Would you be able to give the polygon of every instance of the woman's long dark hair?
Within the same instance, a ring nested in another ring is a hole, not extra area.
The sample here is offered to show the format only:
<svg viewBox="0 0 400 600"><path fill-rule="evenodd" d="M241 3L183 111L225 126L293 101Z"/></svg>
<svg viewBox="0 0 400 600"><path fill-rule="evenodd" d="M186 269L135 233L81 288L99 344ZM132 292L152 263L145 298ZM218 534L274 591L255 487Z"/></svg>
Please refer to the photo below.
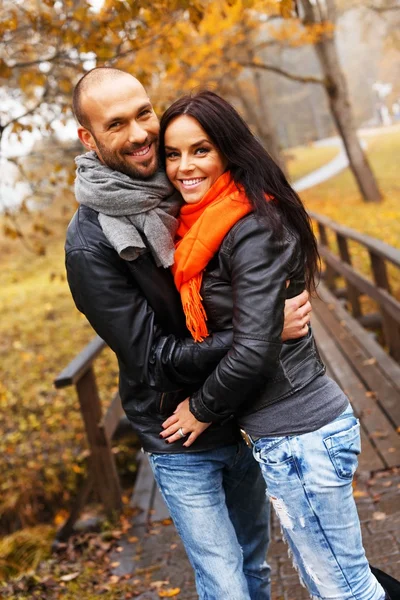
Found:
<svg viewBox="0 0 400 600"><path fill-rule="evenodd" d="M182 97L173 103L162 116L160 124L160 158L165 167L165 150L164 145L166 128L177 117L183 115L190 116L197 120L210 139L227 161L227 167L236 183L242 185L256 215L266 218L278 238L283 239L283 222L292 230L297 233L305 261L305 276L307 289L311 291L315 290L315 281L319 260L316 240L311 227L311 221L297 193L292 189L280 167L276 164L252 133L247 125L232 105L213 92L207 90ZM266 202L265 194L273 197L272 201Z"/></svg>

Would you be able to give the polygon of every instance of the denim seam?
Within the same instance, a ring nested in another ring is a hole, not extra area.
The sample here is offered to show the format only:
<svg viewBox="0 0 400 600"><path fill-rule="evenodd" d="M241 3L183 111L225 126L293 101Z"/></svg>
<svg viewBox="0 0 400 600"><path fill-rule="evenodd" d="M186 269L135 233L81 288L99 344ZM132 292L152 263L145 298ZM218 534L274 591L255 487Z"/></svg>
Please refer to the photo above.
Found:
<svg viewBox="0 0 400 600"><path fill-rule="evenodd" d="M294 463L300 480L304 491L305 496L312 512L316 519L320 530L334 559L336 564L340 570L342 576L348 587L349 592L351 593L352 597L356 599L356 597L342 568L338 562L337 558L328 540L319 518L315 511L307 490L306 484L302 476L301 470L299 466L297 456L293 456Z"/></svg>

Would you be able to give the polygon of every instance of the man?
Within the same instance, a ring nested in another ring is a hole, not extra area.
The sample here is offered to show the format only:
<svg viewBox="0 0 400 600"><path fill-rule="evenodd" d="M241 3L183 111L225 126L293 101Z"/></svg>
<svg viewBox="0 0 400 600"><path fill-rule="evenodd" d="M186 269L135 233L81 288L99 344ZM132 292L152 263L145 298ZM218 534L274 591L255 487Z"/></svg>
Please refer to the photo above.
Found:
<svg viewBox="0 0 400 600"><path fill-rule="evenodd" d="M188 451L183 445L184 439L168 446L160 437L161 424L173 411L179 401L187 397L205 379L229 348L232 332L219 332L197 345L188 336L178 295L168 268L173 260L173 240L176 197L163 172L157 170L158 121L143 86L131 75L112 68L95 68L79 81L74 93L74 111L79 123L78 136L90 154L78 158L77 197L81 204L68 229L66 245L66 263L69 286L78 309L84 313L96 331L116 353L120 370L120 394L124 409L147 452L152 453L164 476L160 488L183 541L196 575L196 585L200 599L231 600L269 600L269 568L265 561L268 539L268 513L263 482L250 450L239 440L234 418L209 427ZM304 335L307 329L310 306L304 294L287 307L290 324L283 334L284 339ZM185 338L166 364L154 359L168 343L168 334Z"/></svg>

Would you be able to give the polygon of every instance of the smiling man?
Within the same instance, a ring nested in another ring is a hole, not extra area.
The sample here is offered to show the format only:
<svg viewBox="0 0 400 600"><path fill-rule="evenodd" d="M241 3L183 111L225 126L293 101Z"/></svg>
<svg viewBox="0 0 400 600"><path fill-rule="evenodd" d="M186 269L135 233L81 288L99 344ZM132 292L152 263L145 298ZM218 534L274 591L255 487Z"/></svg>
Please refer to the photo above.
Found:
<svg viewBox="0 0 400 600"><path fill-rule="evenodd" d="M145 451L152 453L167 483L161 490L184 544L194 570L199 598L211 600L270 600L269 569L265 559L268 542L268 511L263 480L257 464L241 439L234 418L209 427L189 449L184 446L185 434L177 443L166 445L160 435L163 423L181 401L197 389L229 349L232 339L229 331L214 334L198 345L188 335L179 296L169 270L174 258L174 237L181 200L163 171L159 169L157 151L159 124L147 94L139 81L125 72L106 67L93 69L79 81L74 92L74 112L79 123L78 136L89 152L77 158L76 196L80 206L68 228L66 246L66 265L69 285L77 307L117 355L120 372L119 390L124 410L138 435ZM283 339L300 337L306 332L310 309L307 293L288 303ZM149 367L166 347L172 335L182 338L172 354L162 353L167 359L155 375Z"/></svg>

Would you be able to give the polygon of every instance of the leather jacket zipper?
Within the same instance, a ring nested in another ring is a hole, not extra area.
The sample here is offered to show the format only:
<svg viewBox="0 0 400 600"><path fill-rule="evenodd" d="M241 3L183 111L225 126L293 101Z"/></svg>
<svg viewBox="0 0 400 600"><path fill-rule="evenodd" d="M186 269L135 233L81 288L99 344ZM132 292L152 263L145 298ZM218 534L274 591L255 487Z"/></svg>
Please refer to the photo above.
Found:
<svg viewBox="0 0 400 600"><path fill-rule="evenodd" d="M161 412L162 414L164 400L165 396L165 392L164 392L161 394L159 408L159 412Z"/></svg>

